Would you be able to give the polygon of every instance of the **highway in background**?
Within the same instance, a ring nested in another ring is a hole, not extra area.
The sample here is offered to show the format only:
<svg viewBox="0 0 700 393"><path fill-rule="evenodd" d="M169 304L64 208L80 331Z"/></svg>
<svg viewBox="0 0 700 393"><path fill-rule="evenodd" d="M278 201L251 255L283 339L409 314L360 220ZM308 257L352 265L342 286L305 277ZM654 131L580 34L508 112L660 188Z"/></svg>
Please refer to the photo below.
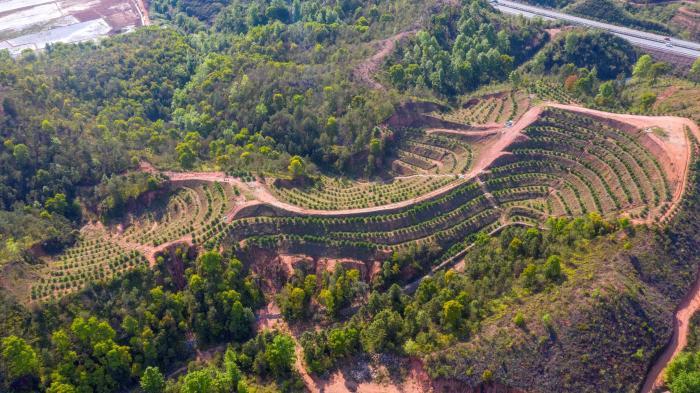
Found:
<svg viewBox="0 0 700 393"><path fill-rule="evenodd" d="M662 35L656 34L579 17L548 9L524 4L507 0L499 0L491 2L494 7L504 13L522 15L528 18L540 17L549 20L560 20L571 24L604 30L609 32L629 41L634 45L648 49L663 52L674 55L686 57L694 59L700 57L700 44L675 38L669 38Z"/></svg>

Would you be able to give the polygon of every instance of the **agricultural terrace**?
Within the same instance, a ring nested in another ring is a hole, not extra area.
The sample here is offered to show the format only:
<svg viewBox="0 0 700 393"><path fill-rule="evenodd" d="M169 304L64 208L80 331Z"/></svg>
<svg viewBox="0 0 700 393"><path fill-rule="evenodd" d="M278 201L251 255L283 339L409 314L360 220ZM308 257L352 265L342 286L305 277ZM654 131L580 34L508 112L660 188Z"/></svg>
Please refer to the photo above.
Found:
<svg viewBox="0 0 700 393"><path fill-rule="evenodd" d="M302 189L291 187L278 187L274 186L270 188L277 197L292 204L312 209L328 210L343 209L351 209L380 206L403 201L434 191L458 179L456 175L432 176L419 175L395 178L387 182L358 182L353 180L332 178L323 176L311 186Z"/></svg>
<svg viewBox="0 0 700 393"><path fill-rule="evenodd" d="M238 190L227 184L191 181L178 184L176 190L161 204L155 204L146 210L128 216L123 224L108 229L100 225L89 225L82 229L78 242L59 257L47 260L47 264L39 273L38 283L31 287L31 299L37 301L49 300L82 289L88 282L110 279L130 269L154 263L154 255L163 250L170 244L182 241L195 244L203 244L207 241L215 241L216 235L226 228L225 214L236 200Z"/></svg>
<svg viewBox="0 0 700 393"><path fill-rule="evenodd" d="M553 104L530 109L512 128L480 131L458 130L403 130L407 143L431 144L457 153L470 151L469 169L455 178L449 174L448 184L415 198L385 205L379 204L393 199L369 199L367 195L389 193L391 185L343 184L342 180L323 179L325 191L305 192L308 209L280 201L266 186L251 179L234 178L221 173L167 173L173 189L160 205L135 213L120 225L113 228L86 230L78 244L56 259L50 259L31 289L31 301L44 301L75 291L91 281L108 279L129 269L154 263L156 254L176 242L196 244L208 249L217 249L224 244L237 251L251 245L284 252L303 253L310 250L333 253L335 257L364 255L373 260L420 245L449 251L438 262L468 246L472 235L516 223L538 225L548 217L571 216L594 213L609 217L626 216L637 222L664 223L671 217L683 194L684 182L692 152L688 133L699 134L696 126L686 119L608 114L577 107ZM425 175L416 175L402 180L416 188L422 183L408 181ZM375 206L367 208L335 210L336 206ZM309 195L324 195L324 201L310 199ZM301 198L300 194L289 193L288 198Z"/></svg>
<svg viewBox="0 0 700 393"><path fill-rule="evenodd" d="M147 266L148 262L143 254L135 250L127 250L109 239L105 231L93 226L86 226L81 232L77 244L67 250L57 258L49 260L45 266L38 272L39 276L31 287L29 296L32 301L44 301L56 299L81 289L90 282L111 280L130 270L140 266Z"/></svg>
<svg viewBox="0 0 700 393"><path fill-rule="evenodd" d="M531 100L529 94L518 90L508 90L469 99L457 109L444 113L434 111L431 115L446 121L468 125L489 125L502 124L509 120L514 120L518 118L531 107Z"/></svg>

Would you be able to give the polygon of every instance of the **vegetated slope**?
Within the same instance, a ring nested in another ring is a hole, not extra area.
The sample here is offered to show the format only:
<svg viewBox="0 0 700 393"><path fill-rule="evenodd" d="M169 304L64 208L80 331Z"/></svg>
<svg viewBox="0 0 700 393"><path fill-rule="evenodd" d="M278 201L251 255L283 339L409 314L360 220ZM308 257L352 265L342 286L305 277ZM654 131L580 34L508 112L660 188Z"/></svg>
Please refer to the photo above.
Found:
<svg viewBox="0 0 700 393"><path fill-rule="evenodd" d="M682 210L666 229L635 229L633 234L612 237L591 243L592 252L572 256L564 265L575 269L563 284L552 293L516 301L508 301L500 314L484 323L471 343L459 345L429 358L428 365L434 376L460 379L471 385L479 385L486 374L493 380L515 387L537 392L559 391L578 392L620 391L635 392L640 388L645 374L655 358L671 337L672 310L695 279L700 259L695 251L699 245L698 226L700 184L697 178L697 163ZM514 323L516 315L523 316L524 322Z"/></svg>
<svg viewBox="0 0 700 393"><path fill-rule="evenodd" d="M670 31L667 27L658 22L647 20L634 16L612 0L581 0L569 5L563 9L564 12L603 21L622 26L654 31L662 33L669 33Z"/></svg>
<svg viewBox="0 0 700 393"><path fill-rule="evenodd" d="M571 64L578 68L596 69L598 77L604 80L613 79L619 75L630 76L633 65L637 58L635 50L628 42L616 36L606 33L595 31L574 30L558 36L533 58L531 62L526 65L526 69L531 69L537 72L555 72Z"/></svg>
<svg viewBox="0 0 700 393"><path fill-rule="evenodd" d="M153 265L157 253L175 242L197 243L208 249L217 249L223 244L245 255L259 247L295 253L352 257L369 261L384 260L393 252L407 252L418 247L430 251L426 258L437 264L467 245L472 235L480 230L486 232L511 223L526 223L537 225L550 216L576 216L593 212L608 216L626 215L640 222L667 221L680 197L689 152L683 129L669 129L666 139L661 139L641 128L584 113L582 109L563 107L546 108L537 119L540 108L534 108L515 127L498 132L458 132L457 141L472 145L476 134L480 147L474 158L474 167L461 179L422 199L354 211L306 210L282 203L242 181L231 177L201 174L186 175L174 185L182 190L170 197L167 205L153 212L145 211L126 224L127 230L89 228L77 245L60 258L50 262L41 274L42 279L32 287L31 300L48 300L80 289L88 282L105 279L150 261ZM264 200L246 201L245 195L254 196L257 192ZM423 264L418 271L426 272L431 266ZM451 248L440 260L438 252Z"/></svg>
<svg viewBox="0 0 700 393"><path fill-rule="evenodd" d="M671 22L672 26L681 31L687 31L690 39L696 41L700 40L700 7L696 2L694 6L690 5L686 6L682 6L678 8L674 16L672 17Z"/></svg>

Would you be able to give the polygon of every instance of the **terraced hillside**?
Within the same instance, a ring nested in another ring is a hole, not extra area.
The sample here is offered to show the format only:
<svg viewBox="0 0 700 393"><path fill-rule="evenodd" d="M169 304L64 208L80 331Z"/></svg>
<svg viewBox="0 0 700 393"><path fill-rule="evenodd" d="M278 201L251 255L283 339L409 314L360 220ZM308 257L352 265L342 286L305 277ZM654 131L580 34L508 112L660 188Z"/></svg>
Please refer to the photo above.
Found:
<svg viewBox="0 0 700 393"><path fill-rule="evenodd" d="M435 191L451 184L461 182L461 177L471 169L474 157L480 147L479 140L465 140L463 136L458 134L442 133L411 127L401 127L393 130L396 141L384 175L390 180L370 181L360 181L321 176L310 185L302 187L281 185L276 182L270 182L269 188L276 198L304 208L319 210L334 210L368 208L407 201Z"/></svg>
<svg viewBox="0 0 700 393"><path fill-rule="evenodd" d="M507 207L510 214L519 216L527 220L541 220L544 216L579 215L595 212L603 215L626 214L635 219L657 221L666 215L675 192L680 184L678 168L670 167L664 170L659 162L671 162L671 156L644 130L623 130L627 125L606 121L559 109L554 108L545 110L539 120L524 130L525 137L507 148L508 154L496 160L483 177L486 187L500 203ZM520 198L520 194L528 194L528 198ZM650 151L659 149L656 155Z"/></svg>
<svg viewBox="0 0 700 393"><path fill-rule="evenodd" d="M292 204L306 208L323 210L346 209L353 209L380 206L405 201L436 190L458 179L456 175L410 175L402 177L398 177L386 182L361 182L345 179L335 179L327 177L322 177L312 186L301 189L293 187L283 187L271 186L270 188L276 197Z"/></svg>
<svg viewBox="0 0 700 393"><path fill-rule="evenodd" d="M291 253L314 252L338 257L359 255L366 260L383 260L394 252L420 246L447 251L436 263L444 261L469 245L470 236L480 231L490 232L511 224L540 225L547 217L572 216L594 213L609 217L626 216L638 222L662 223L669 219L682 196L691 151L686 133L698 131L695 125L684 119L665 117L656 118L608 114L576 107L555 104L530 109L510 128L401 130L402 148L415 147L414 153L455 162L453 174L418 174L387 184L363 184L324 179L322 186L312 192L288 191L285 202L265 184L220 173L167 173L172 190L161 204L136 212L121 225L107 228L88 226L78 244L58 258L49 260L30 292L31 301L51 300L81 288L89 281L108 279L128 269L155 263L156 255L171 245L182 242L216 250L224 243L239 251L255 246ZM408 187L401 192L396 182Z"/></svg>
<svg viewBox="0 0 700 393"><path fill-rule="evenodd" d="M530 108L531 104L530 97L525 93L519 90L509 90L469 99L460 107L447 113L435 112L432 115L444 120L456 123L471 125L501 124L509 120L513 120L518 118Z"/></svg>

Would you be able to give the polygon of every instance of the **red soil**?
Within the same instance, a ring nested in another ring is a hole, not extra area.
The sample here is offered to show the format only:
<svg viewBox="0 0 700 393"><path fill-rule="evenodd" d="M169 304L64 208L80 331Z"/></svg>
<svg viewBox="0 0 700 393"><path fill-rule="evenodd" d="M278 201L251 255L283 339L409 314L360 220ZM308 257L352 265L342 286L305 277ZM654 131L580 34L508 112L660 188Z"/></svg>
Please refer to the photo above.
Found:
<svg viewBox="0 0 700 393"><path fill-rule="evenodd" d="M147 26L151 24L150 18L148 13L148 9L145 5L143 1L144 0L133 0L137 11L141 20L141 26Z"/></svg>
<svg viewBox="0 0 700 393"><path fill-rule="evenodd" d="M656 110L660 104L662 102L667 99L674 94L674 93L678 91L678 87L676 86L670 86L662 92L657 98L656 101L653 106L653 109Z"/></svg>
<svg viewBox="0 0 700 393"><path fill-rule="evenodd" d="M700 308L700 280L697 280L690 291L683 299L676 311L674 318L673 334L671 340L664 351L655 362L646 377L641 393L651 393L662 387L664 378L663 372L670 361L682 351L687 344L687 336L689 329L690 319Z"/></svg>
<svg viewBox="0 0 700 393"><path fill-rule="evenodd" d="M654 127L660 127L669 135L664 142L650 132L649 137L657 142L657 146L661 148L664 154L659 156L661 166L667 170L667 175L670 184L676 185L671 203L671 207L664 216L660 217L661 222L673 213L681 200L685 190L690 165L691 147L685 133L685 127L691 130L695 137L700 139L700 127L689 119L671 116L646 116L610 113L571 105L549 104L551 106L592 115L597 117L620 121L641 129L646 129Z"/></svg>
<svg viewBox="0 0 700 393"><path fill-rule="evenodd" d="M549 103L531 108L510 128L494 128L490 130L474 132L459 130L429 130L429 132L449 132L476 136L480 135L489 136L499 133L498 137L487 141L475 159L472 168L461 178L468 179L476 177L485 170L499 157L503 154L505 149L523 135L522 131L531 124L536 121L545 107L549 106L592 115L602 119L608 119L620 121L637 128L661 127L668 133L668 141L662 141L654 136L649 136L663 153L660 158L661 165L670 171L667 175L671 184L677 185L672 202L673 207L680 201L685 187L685 181L689 163L690 147L685 137L684 126L689 127L700 140L700 130L691 120L668 116L655 117L609 113L576 106ZM253 197L254 201L249 201L242 205L238 205L226 215L231 221L243 207L265 204L296 214L323 216L341 216L378 213L402 208L443 195L461 184L461 181L453 182L426 194L403 201L380 206L354 209L330 210L307 209L280 200L270 192L266 185L258 181L246 183L237 178L229 176L222 172L162 172L173 182L202 181L227 183L232 184ZM141 170L152 171L151 167L144 163ZM671 208L667 216L675 209Z"/></svg>

